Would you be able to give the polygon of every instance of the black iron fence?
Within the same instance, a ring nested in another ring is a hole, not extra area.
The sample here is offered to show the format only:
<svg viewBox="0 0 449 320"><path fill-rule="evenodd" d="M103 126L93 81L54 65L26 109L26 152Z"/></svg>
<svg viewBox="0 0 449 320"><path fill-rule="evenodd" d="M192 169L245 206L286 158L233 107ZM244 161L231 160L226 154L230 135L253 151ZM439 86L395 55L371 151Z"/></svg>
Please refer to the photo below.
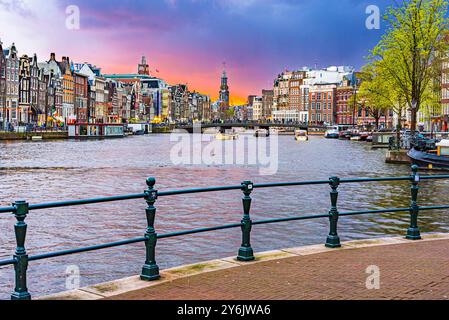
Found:
<svg viewBox="0 0 449 320"><path fill-rule="evenodd" d="M359 215L389 213L401 213L408 212L410 216L410 225L406 233L406 238L410 240L421 240L418 218L420 211L449 209L449 205L419 206L418 201L419 184L421 180L434 180L449 179L449 175L435 175L419 176L417 166L412 166L412 172L410 176L341 179L337 177L332 177L328 180L289 182L254 184L247 180L240 185L179 190L160 192L155 188L156 179L150 178L146 181L148 189L142 193L100 198L38 204L30 204L25 201L17 201L9 207L0 207L0 213L13 213L17 221L14 227L17 245L13 257L7 260L0 260L0 266L13 265L15 270L15 287L10 299L17 300L27 300L32 299L27 287L27 270L29 262L80 253L144 242L146 247L146 259L140 276L142 280L151 281L159 279L159 268L156 261L156 245L158 240L168 238L234 228L242 228L242 243L236 258L241 261L251 261L255 259L250 239L253 226L294 221L328 218L330 223L329 233L326 240L325 246L331 248L337 248L341 246L337 226L340 217ZM136 238L67 250L51 252L37 255L28 255L25 246L27 227L25 220L30 211L72 206L88 205L144 198L147 204L146 214L147 226L144 236ZM243 219L239 222L213 227L195 229L164 234L157 234L154 225L156 214L155 204L158 198L189 194L196 194L212 192L221 192L240 189L243 193ZM251 194L256 189L317 185L327 185L331 187L330 196L331 204L329 213L319 215L315 214L253 221L250 216L250 211L252 199ZM338 188L342 184L380 182L387 181L411 181L411 201L409 206L405 207L361 211L339 212L338 207Z"/></svg>

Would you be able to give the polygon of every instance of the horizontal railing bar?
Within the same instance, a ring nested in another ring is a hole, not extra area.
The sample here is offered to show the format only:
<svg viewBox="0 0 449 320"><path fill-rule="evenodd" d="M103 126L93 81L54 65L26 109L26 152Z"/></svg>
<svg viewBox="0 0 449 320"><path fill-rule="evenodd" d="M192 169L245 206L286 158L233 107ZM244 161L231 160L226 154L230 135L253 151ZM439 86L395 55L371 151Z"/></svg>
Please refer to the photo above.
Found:
<svg viewBox="0 0 449 320"><path fill-rule="evenodd" d="M423 180L445 179L449 179L449 175L431 175L429 176L421 176L419 177Z"/></svg>
<svg viewBox="0 0 449 320"><path fill-rule="evenodd" d="M265 188L284 187L293 186L312 185L316 185L329 184L329 180L318 180L316 181L312 181L292 182L286 182L270 183L256 184L252 187L257 188Z"/></svg>
<svg viewBox="0 0 449 320"><path fill-rule="evenodd" d="M67 201L48 203L30 205L28 210L38 210L45 209L62 207L71 206L76 206L94 204L99 203L119 201L139 199L146 197L144 193L141 194L135 194L120 196L114 196L110 197L98 198L87 199Z"/></svg>
<svg viewBox="0 0 449 320"><path fill-rule="evenodd" d="M405 208L393 208L387 209L369 210L363 211L345 212L339 213L339 216L344 216L363 215L367 214L386 213L404 212L408 212L412 209L409 207Z"/></svg>
<svg viewBox="0 0 449 320"><path fill-rule="evenodd" d="M439 206L421 206L420 205L419 210L434 210L449 209L449 205L441 205Z"/></svg>
<svg viewBox="0 0 449 320"><path fill-rule="evenodd" d="M228 229L237 228L242 226L244 224L240 223L234 223L236 224L221 225L223 226L204 228L196 229L184 231L175 232L167 234L159 235L158 234L158 239L168 238L187 235L193 234L202 233L210 231L214 231Z"/></svg>
<svg viewBox="0 0 449 320"><path fill-rule="evenodd" d="M10 259L6 260L1 260L0 262L0 266L4 266L13 264L15 263L15 259Z"/></svg>
<svg viewBox="0 0 449 320"><path fill-rule="evenodd" d="M12 207L0 207L0 213L11 213L15 211L15 208L11 206Z"/></svg>
<svg viewBox="0 0 449 320"><path fill-rule="evenodd" d="M65 250L56 252L37 255L31 256L29 257L29 261L33 261L62 256L73 254L86 252L103 249L126 245L145 241L146 240L145 236L140 238L137 238L114 242L98 245L73 249Z"/></svg>
<svg viewBox="0 0 449 320"><path fill-rule="evenodd" d="M356 178L340 179L340 183L350 183L369 182L379 182L398 181L410 181L412 177L408 176L402 176L400 177L390 177L370 178Z"/></svg>
<svg viewBox="0 0 449 320"><path fill-rule="evenodd" d="M255 225L259 225L276 223L280 222L284 222L302 220L315 219L322 218L326 218L330 216L327 214L323 214L321 215L315 215L301 216L282 218L268 219L266 220L256 221L251 224Z"/></svg>
<svg viewBox="0 0 449 320"><path fill-rule="evenodd" d="M213 192L224 191L237 190L241 190L242 186L240 185L238 186L226 186L220 187L200 188L190 189L180 190L166 191L162 192L158 192L158 196L169 196L187 194L198 193Z"/></svg>
<svg viewBox="0 0 449 320"><path fill-rule="evenodd" d="M284 187L292 186L313 185L320 185L329 184L329 180L318 180L314 181L309 181L287 182L272 183L256 184L255 183L254 188L261 188ZM341 179L339 183L348 183L367 182L371 182L394 181L410 181L411 177L409 176L404 176L400 177L393 177L371 178L363 178L345 179Z"/></svg>

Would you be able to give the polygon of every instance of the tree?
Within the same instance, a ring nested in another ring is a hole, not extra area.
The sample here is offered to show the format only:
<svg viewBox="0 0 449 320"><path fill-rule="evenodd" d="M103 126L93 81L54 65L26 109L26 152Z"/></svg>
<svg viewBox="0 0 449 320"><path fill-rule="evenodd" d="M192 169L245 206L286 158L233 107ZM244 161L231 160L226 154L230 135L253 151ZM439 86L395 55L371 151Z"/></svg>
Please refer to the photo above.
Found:
<svg viewBox="0 0 449 320"><path fill-rule="evenodd" d="M386 80L390 85L394 86L400 96L399 99L403 99L411 112L411 130L415 132L417 123L417 114L421 106L433 95L434 79L439 76L443 54L448 50L448 42L443 39L448 26L447 9L447 2L443 0L403 0L401 6L390 7L386 18L389 28L378 44L371 52L370 59L372 65L380 75L380 79Z"/></svg>
<svg viewBox="0 0 449 320"><path fill-rule="evenodd" d="M402 127L401 123L401 119L403 112L405 103L400 91L394 85L391 80L381 68L377 62L373 62L364 66L359 76L361 83L358 95L358 103L365 108L370 115L373 116L376 122L376 128L378 129L380 117L388 112L392 111L397 114L399 120L397 130L399 142L400 131Z"/></svg>

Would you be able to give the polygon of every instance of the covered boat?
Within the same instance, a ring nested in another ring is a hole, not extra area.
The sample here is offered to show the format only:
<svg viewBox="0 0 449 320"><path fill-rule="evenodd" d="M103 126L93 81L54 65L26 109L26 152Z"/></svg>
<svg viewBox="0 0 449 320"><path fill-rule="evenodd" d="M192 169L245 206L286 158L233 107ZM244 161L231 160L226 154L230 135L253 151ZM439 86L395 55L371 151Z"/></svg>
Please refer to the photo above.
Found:
<svg viewBox="0 0 449 320"><path fill-rule="evenodd" d="M408 155L414 163L422 167L431 168L440 168L449 169L449 140L443 140L436 144L437 150L429 150L418 148L412 148L408 153Z"/></svg>

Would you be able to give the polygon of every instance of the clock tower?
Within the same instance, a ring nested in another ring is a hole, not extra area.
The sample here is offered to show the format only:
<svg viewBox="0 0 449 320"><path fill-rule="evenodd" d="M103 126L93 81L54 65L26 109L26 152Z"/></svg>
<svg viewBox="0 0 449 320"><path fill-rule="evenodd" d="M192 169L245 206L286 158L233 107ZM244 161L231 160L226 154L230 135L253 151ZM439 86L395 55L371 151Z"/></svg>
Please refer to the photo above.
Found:
<svg viewBox="0 0 449 320"><path fill-rule="evenodd" d="M141 75L150 75L149 66L147 63L146 57L144 56L142 56L142 58L141 62L138 66L138 74Z"/></svg>
<svg viewBox="0 0 449 320"><path fill-rule="evenodd" d="M229 92L228 79L227 75L226 70L224 70L221 79L221 83L219 95L219 100L222 107L225 108L229 107L230 103L230 96Z"/></svg>

